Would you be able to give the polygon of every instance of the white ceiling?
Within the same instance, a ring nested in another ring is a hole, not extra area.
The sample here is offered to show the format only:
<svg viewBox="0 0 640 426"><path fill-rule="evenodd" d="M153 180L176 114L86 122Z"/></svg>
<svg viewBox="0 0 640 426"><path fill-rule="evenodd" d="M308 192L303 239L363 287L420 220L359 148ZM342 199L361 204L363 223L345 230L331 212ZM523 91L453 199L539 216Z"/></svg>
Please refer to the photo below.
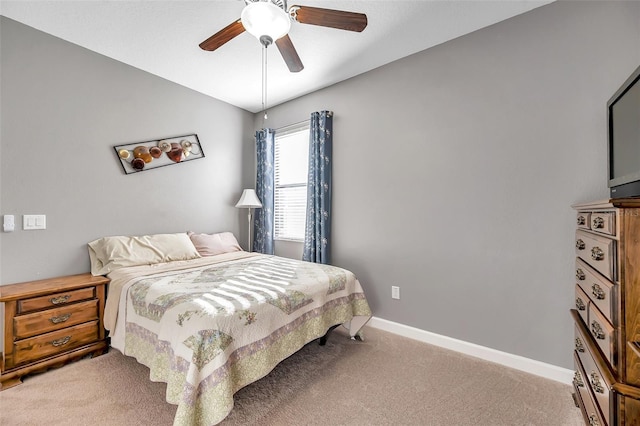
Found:
<svg viewBox="0 0 640 426"><path fill-rule="evenodd" d="M238 18L244 6L243 0L189 1L184 0L162 1L143 0L133 1L112 1L97 0L69 1L0 0L0 14L45 32L252 112L261 111L261 44L246 31L214 52L200 50L199 43ZM336 83L393 61L551 2L551 0L465 0L410 1L354 0L289 0L289 5L303 5L365 13L368 17L368 27L361 33L352 32L294 23L289 34L305 67L300 73L290 73L275 46L268 48L268 105L272 106Z"/></svg>

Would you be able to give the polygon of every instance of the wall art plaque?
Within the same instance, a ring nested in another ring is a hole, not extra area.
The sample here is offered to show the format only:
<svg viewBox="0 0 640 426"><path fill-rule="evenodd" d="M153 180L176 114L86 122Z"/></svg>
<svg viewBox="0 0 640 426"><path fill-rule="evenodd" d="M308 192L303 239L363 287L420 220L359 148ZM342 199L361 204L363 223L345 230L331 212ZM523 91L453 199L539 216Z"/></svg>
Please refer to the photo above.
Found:
<svg viewBox="0 0 640 426"><path fill-rule="evenodd" d="M118 159L119 159L125 173L130 174L150 170L156 168L185 162L201 158L205 156L197 134L188 134L190 135L179 136L123 145L118 145L114 147Z"/></svg>

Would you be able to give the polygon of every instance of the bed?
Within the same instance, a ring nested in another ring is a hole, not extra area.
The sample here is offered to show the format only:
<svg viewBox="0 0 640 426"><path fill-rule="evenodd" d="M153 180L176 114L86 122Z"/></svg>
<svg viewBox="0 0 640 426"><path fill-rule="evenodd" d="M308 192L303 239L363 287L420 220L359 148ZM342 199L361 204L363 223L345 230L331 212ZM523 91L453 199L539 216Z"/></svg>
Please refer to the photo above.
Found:
<svg viewBox="0 0 640 426"><path fill-rule="evenodd" d="M188 234L184 233L134 237L106 237L89 243L92 273L107 276L111 279L105 309L105 327L109 332L112 346L124 354L135 358L150 369L150 379L167 383L166 400L178 406L173 425L211 425L221 422L233 408L233 395L241 388L265 376L280 362L310 342L324 336L334 325L344 325L352 337L360 336L361 329L372 315L361 286L352 272L341 268L242 251L232 234Z"/></svg>

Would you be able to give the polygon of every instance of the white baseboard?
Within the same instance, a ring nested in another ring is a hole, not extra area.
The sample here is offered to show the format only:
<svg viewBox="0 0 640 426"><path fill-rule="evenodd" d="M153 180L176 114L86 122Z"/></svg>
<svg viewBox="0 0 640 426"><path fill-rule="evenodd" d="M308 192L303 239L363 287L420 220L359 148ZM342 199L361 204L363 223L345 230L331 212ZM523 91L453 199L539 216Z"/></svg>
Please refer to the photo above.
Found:
<svg viewBox="0 0 640 426"><path fill-rule="evenodd" d="M520 356L452 338L376 317L372 317L367 324L371 327L451 350L509 367L566 384L571 384L574 376L574 371Z"/></svg>

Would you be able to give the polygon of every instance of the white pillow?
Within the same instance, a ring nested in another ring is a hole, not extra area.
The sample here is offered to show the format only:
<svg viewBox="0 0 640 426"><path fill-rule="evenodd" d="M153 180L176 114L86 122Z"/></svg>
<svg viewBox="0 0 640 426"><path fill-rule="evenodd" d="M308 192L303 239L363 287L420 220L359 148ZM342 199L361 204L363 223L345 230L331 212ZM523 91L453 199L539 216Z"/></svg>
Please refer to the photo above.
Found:
<svg viewBox="0 0 640 426"><path fill-rule="evenodd" d="M192 232L188 232L188 235L199 254L204 257L209 256L242 250L235 237L232 232L225 232L213 234L196 234Z"/></svg>
<svg viewBox="0 0 640 426"><path fill-rule="evenodd" d="M186 233L178 233L174 234L160 234L141 236L120 236L104 237L88 243L91 266L91 274L96 275L104 275L123 267L154 264L171 261L192 259L201 257Z"/></svg>

